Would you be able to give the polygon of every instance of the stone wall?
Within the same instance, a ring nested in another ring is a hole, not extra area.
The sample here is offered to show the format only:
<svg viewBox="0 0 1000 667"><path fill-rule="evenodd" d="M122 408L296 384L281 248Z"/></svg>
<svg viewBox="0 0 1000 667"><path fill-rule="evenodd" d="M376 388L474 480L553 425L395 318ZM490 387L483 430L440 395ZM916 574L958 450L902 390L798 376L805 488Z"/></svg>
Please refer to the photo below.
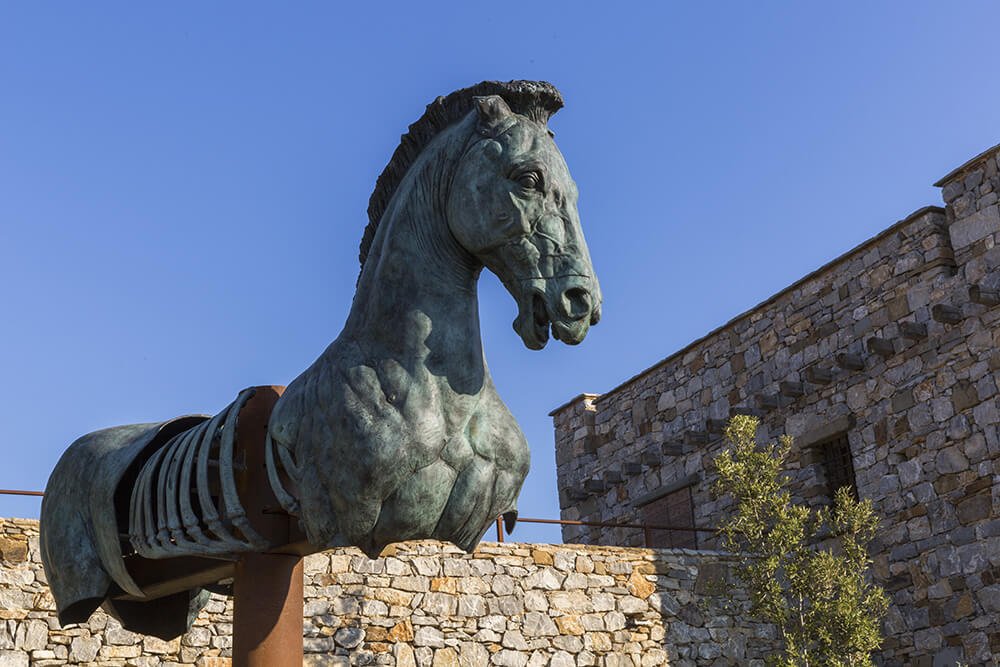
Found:
<svg viewBox="0 0 1000 667"><path fill-rule="evenodd" d="M840 433L848 437L859 496L872 499L884 521L874 552L876 576L894 601L886 622L885 665L978 664L994 664L1000 656L1000 413L997 387L1000 370L1000 217L996 198L1000 190L1000 146L972 159L940 181L947 207L923 208L863 244L604 395L583 394L553 412L562 518L621 522L641 520L641 502L674 487L692 485L695 525L711 528L727 507L710 493L712 459L724 448L720 429L733 413L752 413L762 417L762 438L787 433L798 440L792 470L797 495L816 506L828 502L829 493L816 445ZM565 527L566 542L641 545L644 535L638 530ZM713 545L711 533L702 535L701 545Z"/></svg>
<svg viewBox="0 0 1000 667"><path fill-rule="evenodd" d="M304 646L308 665L394 665L398 667L536 667L702 665L763 665L760 659L773 649L773 627L746 622L738 612L744 601L720 596L730 577L726 556L712 552L607 548L570 545L531 545L511 543L484 543L471 555L437 542L402 543L372 561L356 550L335 550L307 558L305 570ZM47 667L57 665L228 667L232 639L231 606L227 598L214 596L189 633L171 643L133 634L99 611L87 624L59 629L37 550L37 521L0 519L0 667Z"/></svg>

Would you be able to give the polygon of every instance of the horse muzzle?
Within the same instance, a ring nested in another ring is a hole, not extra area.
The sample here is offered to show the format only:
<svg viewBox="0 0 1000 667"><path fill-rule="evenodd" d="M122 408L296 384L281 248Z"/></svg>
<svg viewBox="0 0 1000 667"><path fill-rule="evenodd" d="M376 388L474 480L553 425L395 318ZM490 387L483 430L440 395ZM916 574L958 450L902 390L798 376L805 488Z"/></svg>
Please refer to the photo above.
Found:
<svg viewBox="0 0 1000 667"><path fill-rule="evenodd" d="M544 281L545 285L532 286L519 301L519 313L512 326L529 349L542 349L548 341L550 327L553 338L570 345L576 345L583 341L590 327L598 323L601 315L601 303L600 290L596 286L596 280L584 277L574 277L570 279L553 278Z"/></svg>

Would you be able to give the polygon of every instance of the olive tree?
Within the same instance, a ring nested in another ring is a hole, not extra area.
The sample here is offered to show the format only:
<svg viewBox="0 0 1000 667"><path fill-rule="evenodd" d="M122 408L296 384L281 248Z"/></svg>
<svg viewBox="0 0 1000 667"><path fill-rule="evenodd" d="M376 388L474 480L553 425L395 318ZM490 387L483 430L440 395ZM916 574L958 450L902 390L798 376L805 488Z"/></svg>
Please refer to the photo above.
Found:
<svg viewBox="0 0 1000 667"><path fill-rule="evenodd" d="M731 497L734 506L719 528L725 548L737 555L736 573L749 595L751 614L775 625L783 642L783 653L772 657L772 664L783 666L872 666L870 654L882 645L881 622L889 602L883 590L869 580L868 571L871 561L866 548L877 532L878 520L869 500L857 501L847 487L836 490L833 506L814 509L793 501L784 469L793 443L788 436L759 447L756 441L758 419L743 415L731 418L725 436L732 446L714 459L718 479L714 486L716 494Z"/></svg>

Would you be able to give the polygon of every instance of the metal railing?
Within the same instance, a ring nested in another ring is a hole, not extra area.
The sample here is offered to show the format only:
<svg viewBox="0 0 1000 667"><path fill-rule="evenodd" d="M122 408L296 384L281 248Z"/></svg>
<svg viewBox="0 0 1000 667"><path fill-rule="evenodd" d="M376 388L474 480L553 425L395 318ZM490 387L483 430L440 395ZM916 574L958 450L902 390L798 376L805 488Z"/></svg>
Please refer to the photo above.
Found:
<svg viewBox="0 0 1000 667"><path fill-rule="evenodd" d="M633 523L584 521L574 520L527 518L517 517L516 523L531 523L555 525L562 525L607 528L641 529L643 531L644 543L649 548L651 541L652 531L661 531L692 532L696 534L702 532L714 533L718 530L714 528L702 528L687 526L673 526ZM498 516L496 523L497 542L504 542L503 518Z"/></svg>
<svg viewBox="0 0 1000 667"><path fill-rule="evenodd" d="M549 519L518 517L515 523L530 523L550 525L610 528L641 529L643 533L645 546L650 546L652 531L699 532L717 533L716 528L700 528L688 526L672 526L631 523L603 522L556 519ZM0 489L0 495L12 495L42 497L45 493L40 491ZM504 542L504 529L502 516L496 518L496 534L497 542Z"/></svg>

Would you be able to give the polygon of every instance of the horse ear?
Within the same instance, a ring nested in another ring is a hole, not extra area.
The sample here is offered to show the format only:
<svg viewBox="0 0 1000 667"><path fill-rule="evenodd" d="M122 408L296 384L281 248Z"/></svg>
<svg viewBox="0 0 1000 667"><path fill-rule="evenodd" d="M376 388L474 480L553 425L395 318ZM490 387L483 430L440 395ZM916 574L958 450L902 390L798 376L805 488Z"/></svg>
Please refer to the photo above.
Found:
<svg viewBox="0 0 1000 667"><path fill-rule="evenodd" d="M479 133L485 136L495 136L507 126L512 119L513 113L503 98L497 95L479 96L474 98L478 118L477 127Z"/></svg>

